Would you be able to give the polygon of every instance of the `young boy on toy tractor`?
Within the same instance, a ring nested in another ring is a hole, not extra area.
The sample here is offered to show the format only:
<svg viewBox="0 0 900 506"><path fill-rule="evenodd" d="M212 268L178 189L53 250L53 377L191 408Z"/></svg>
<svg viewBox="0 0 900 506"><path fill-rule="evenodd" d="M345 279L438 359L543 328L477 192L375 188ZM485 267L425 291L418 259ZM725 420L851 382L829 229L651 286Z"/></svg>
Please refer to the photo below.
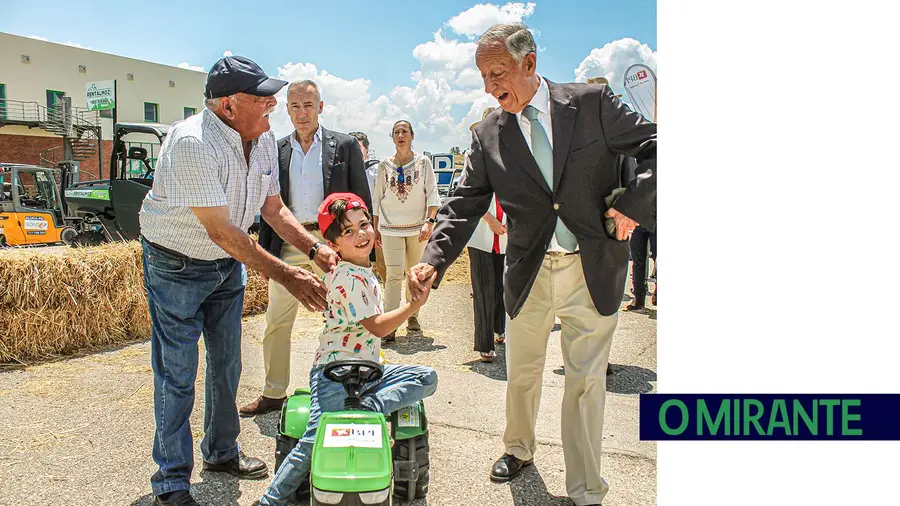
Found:
<svg viewBox="0 0 900 506"><path fill-rule="evenodd" d="M329 244L340 256L341 260L325 280L328 291L325 324L310 375L311 399L308 424L305 433L277 471L273 481L259 502L260 506L286 505L309 473L317 426L322 413L342 411L347 394L341 384L326 379L322 373L324 366L337 360L356 358L379 362L381 338L393 332L426 302L430 291L418 299L387 313L383 312L382 293L370 262L370 254L375 244L375 234L370 214L363 200L351 193L337 193L327 197L318 210L318 227ZM381 378L366 386L361 403L368 409L388 415L401 408L412 405L436 392L437 374L432 368L424 366L385 364Z"/></svg>

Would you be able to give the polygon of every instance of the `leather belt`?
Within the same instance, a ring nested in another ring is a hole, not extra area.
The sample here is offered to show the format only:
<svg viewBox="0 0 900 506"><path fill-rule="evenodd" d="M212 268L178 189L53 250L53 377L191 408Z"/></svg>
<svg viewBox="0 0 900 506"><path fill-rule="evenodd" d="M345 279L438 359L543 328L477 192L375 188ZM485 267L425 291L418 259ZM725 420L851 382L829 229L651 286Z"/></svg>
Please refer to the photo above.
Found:
<svg viewBox="0 0 900 506"><path fill-rule="evenodd" d="M581 252L579 251L571 252L551 251L547 251L546 256L557 258L560 257L564 257L568 256L577 255Z"/></svg>

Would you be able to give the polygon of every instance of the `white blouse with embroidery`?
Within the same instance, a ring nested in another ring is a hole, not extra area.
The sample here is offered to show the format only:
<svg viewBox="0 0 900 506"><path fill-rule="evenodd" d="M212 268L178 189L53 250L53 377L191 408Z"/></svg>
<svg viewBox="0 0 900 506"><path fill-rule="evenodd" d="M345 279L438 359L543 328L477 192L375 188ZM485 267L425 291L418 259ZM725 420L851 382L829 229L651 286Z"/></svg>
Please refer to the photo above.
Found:
<svg viewBox="0 0 900 506"><path fill-rule="evenodd" d="M431 159L420 154L414 154L413 160L399 168L387 158L379 163L373 196L373 215L379 216L379 230L383 235L404 237L418 235L427 218L427 207L440 207L441 203Z"/></svg>

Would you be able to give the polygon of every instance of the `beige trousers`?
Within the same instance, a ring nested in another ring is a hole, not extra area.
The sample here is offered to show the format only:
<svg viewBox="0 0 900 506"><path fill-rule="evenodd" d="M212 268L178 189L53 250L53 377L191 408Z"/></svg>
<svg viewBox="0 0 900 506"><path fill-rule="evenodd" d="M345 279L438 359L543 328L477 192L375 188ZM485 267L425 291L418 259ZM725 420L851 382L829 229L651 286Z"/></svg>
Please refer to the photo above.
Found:
<svg viewBox="0 0 900 506"><path fill-rule="evenodd" d="M418 242L418 235L406 237L389 236L382 234L383 252L387 277L386 282L384 306L385 312L399 308L401 300L401 293L404 279L409 268L419 263L423 254L427 242ZM407 286L406 295L407 301L411 300L411 296ZM411 316L418 317L418 311Z"/></svg>
<svg viewBox="0 0 900 506"><path fill-rule="evenodd" d="M539 408L548 339L554 325L554 316L561 321L561 346L565 369L565 387L561 410L561 429L566 471L566 485L569 498L577 505L601 503L608 490L608 485L602 476L600 465L606 391L606 368L619 315L601 316L592 302L585 282L580 254L561 257L546 256L526 303L515 319L508 319L506 353L507 369L506 428L503 436L506 452L524 460L532 459L536 449L535 423Z"/></svg>
<svg viewBox="0 0 900 506"><path fill-rule="evenodd" d="M266 379L263 393L265 397L277 399L286 396L290 378L291 334L299 306L299 301L279 283L269 280L268 290L269 302L266 314L266 327L263 340L263 345ZM307 255L288 244L284 244L281 259L289 265L301 267L321 277L325 274ZM313 231L312 234L320 241L324 242L319 231Z"/></svg>

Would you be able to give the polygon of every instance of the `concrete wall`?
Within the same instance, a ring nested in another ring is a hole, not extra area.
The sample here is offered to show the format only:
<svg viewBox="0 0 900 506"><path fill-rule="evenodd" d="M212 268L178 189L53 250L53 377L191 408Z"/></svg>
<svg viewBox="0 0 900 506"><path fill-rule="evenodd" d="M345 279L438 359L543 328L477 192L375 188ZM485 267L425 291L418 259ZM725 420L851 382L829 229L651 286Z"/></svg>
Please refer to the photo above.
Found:
<svg viewBox="0 0 900 506"><path fill-rule="evenodd" d="M159 104L159 122L169 124L184 118L184 107L193 107L199 112L203 107L203 94L205 87L206 73L165 65L8 34L0 32L0 83L5 85L7 100L34 101L43 106L47 105L46 90L62 91L71 98L73 107L86 107L86 83L113 79L117 80L118 121L144 122L144 102ZM10 126L0 128L0 135L48 135L37 129L31 130ZM101 122L103 139L112 139L112 120L103 118ZM21 55L27 55L31 63L23 63ZM86 66L86 73L79 72L79 66ZM127 74L133 74L133 80L128 80Z"/></svg>

